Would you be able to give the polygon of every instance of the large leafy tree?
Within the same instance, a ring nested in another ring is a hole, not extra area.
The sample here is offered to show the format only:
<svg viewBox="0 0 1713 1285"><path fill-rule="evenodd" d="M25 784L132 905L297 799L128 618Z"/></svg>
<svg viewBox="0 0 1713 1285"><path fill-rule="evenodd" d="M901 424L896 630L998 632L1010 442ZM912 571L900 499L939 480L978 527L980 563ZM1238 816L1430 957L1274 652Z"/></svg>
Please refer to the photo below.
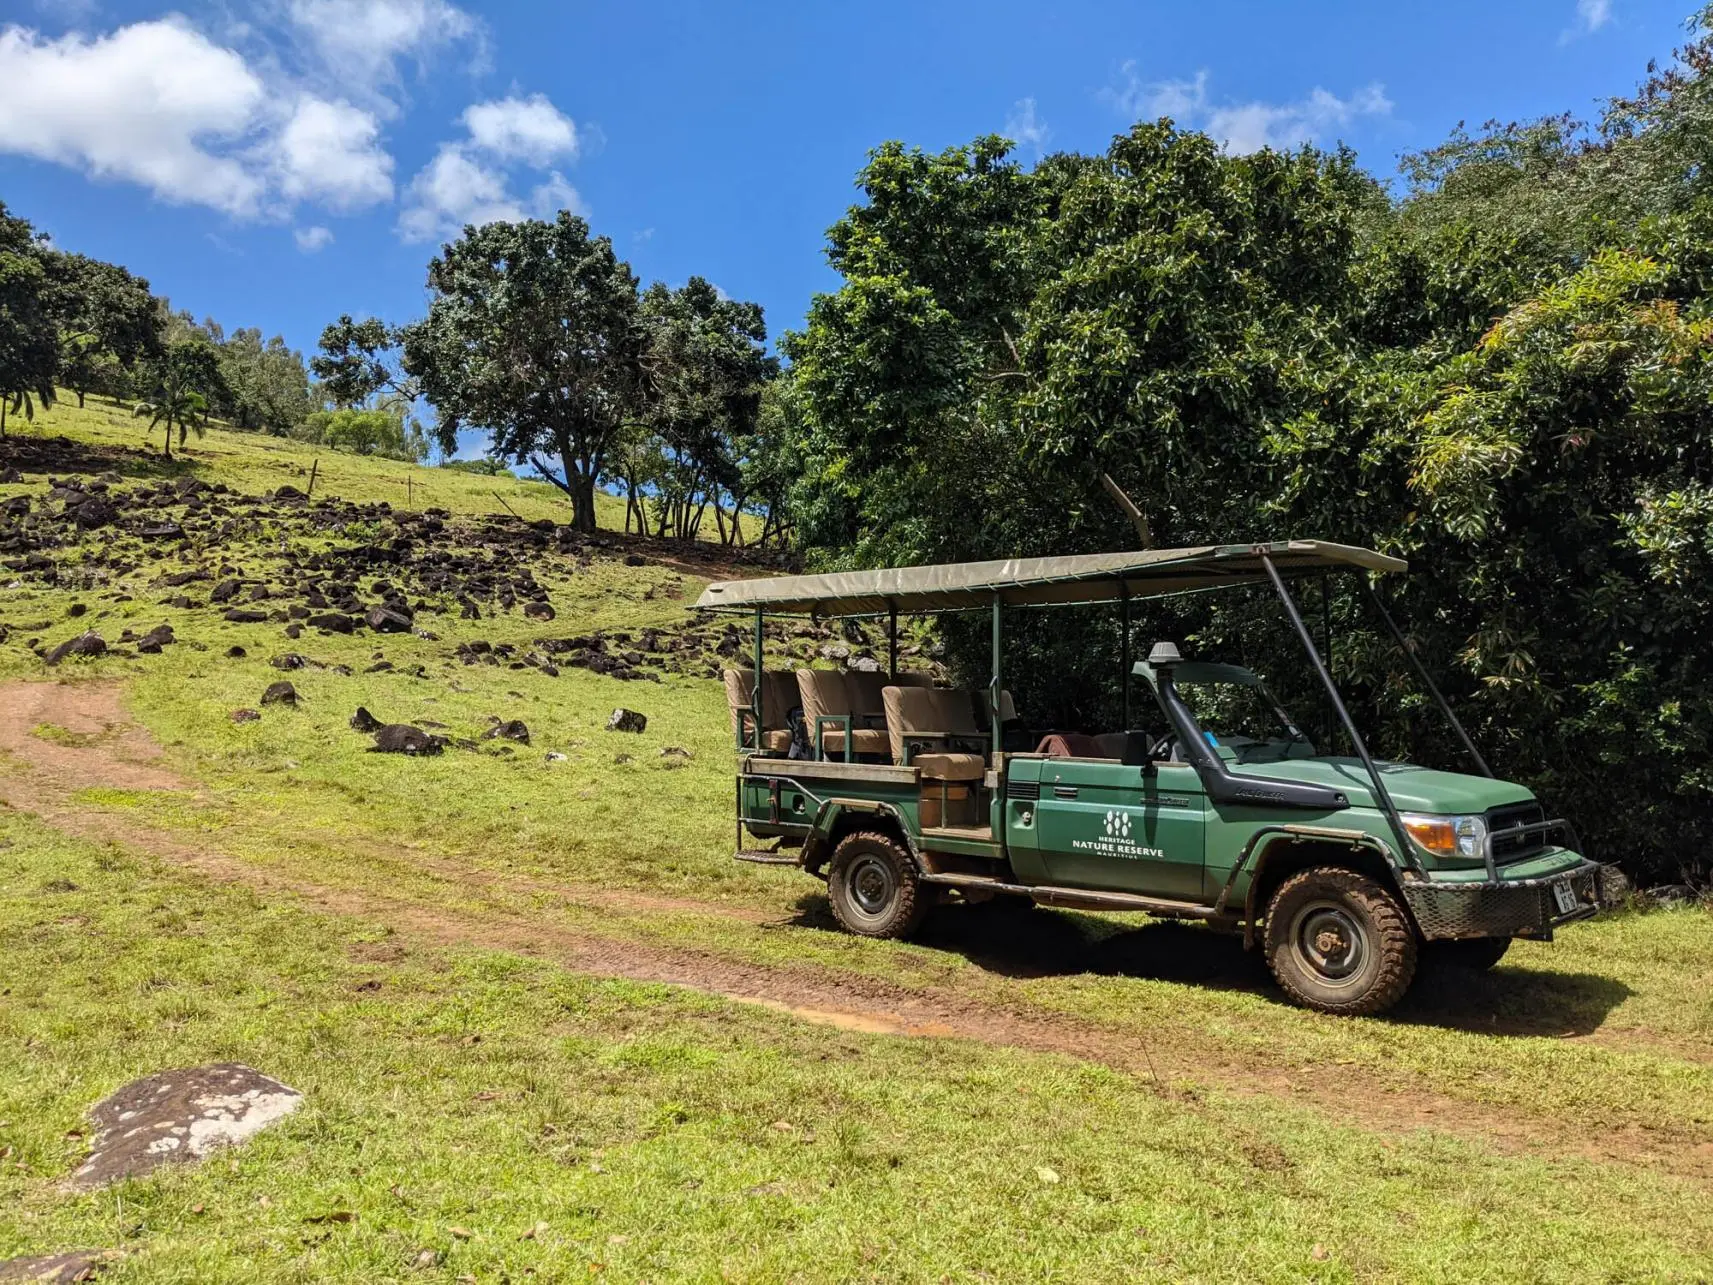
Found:
<svg viewBox="0 0 1713 1285"><path fill-rule="evenodd" d="M648 435L644 448L653 450L658 532L673 530L682 538L695 538L704 511L712 503L723 544L736 539L744 497L739 441L752 433L759 412L763 385L777 371L777 361L765 351L766 332L760 305L725 298L704 278L694 277L677 290L656 282L643 294L641 306L649 337L645 363L649 379L644 425ZM720 498L723 492L733 495L732 525L728 528Z"/></svg>
<svg viewBox="0 0 1713 1285"><path fill-rule="evenodd" d="M531 465L568 496L578 530L595 530L595 492L610 452L627 423L635 420L644 394L647 333L640 312L636 279L605 237L592 237L585 220L562 211L554 222L496 223L466 231L429 264L428 285L433 294L426 318L404 329L404 364L436 411L438 443L448 454L456 450L458 429L468 426L487 430L493 456Z"/></svg>
<svg viewBox="0 0 1713 1285"><path fill-rule="evenodd" d="M237 427L282 436L292 433L311 411L311 390L302 355L278 335L264 342L259 328L240 328L218 345L222 378L226 393L224 410Z"/></svg>
<svg viewBox="0 0 1713 1285"><path fill-rule="evenodd" d="M4 434L8 416L20 413L33 418L35 403L52 404L60 357L54 320L53 289L43 262L44 253L28 221L11 216L0 202L0 435Z"/></svg>
<svg viewBox="0 0 1713 1285"><path fill-rule="evenodd" d="M403 330L372 317L358 321L346 314L324 329L319 341L319 352L311 359L310 366L323 391L339 409L364 408L384 397L414 401L418 390L415 383L401 368Z"/></svg>
<svg viewBox="0 0 1713 1285"><path fill-rule="evenodd" d="M149 283L119 266L73 253L51 252L45 256L61 353L60 382L73 391L81 408L89 392L115 393L122 388L139 360L153 354L159 347L163 322L160 302L151 294Z"/></svg>

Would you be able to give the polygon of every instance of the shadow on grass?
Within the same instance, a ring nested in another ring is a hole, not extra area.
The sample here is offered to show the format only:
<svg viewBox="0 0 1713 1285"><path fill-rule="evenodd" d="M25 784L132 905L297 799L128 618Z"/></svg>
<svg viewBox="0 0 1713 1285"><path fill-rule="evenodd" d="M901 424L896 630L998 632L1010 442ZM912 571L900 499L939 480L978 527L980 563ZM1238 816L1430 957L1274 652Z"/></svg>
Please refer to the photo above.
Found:
<svg viewBox="0 0 1713 1285"><path fill-rule="evenodd" d="M1291 1005L1273 980L1260 950L1245 951L1239 936L1193 924L1164 920L1133 924L1088 914L1042 909L1008 898L979 906L946 906L931 913L914 939L920 946L957 953L982 969L1009 978L1028 979L1083 975L1137 978L1260 994L1283 1006ZM1601 1027L1611 1010L1633 993L1627 985L1600 975L1501 966L1487 973L1438 965L1429 957L1422 960L1413 987L1386 1020L1480 1034L1548 1038L1586 1034ZM838 932L824 895L808 894L799 900L794 925Z"/></svg>
<svg viewBox="0 0 1713 1285"><path fill-rule="evenodd" d="M173 478L197 472L199 467L193 461L178 457L169 460L149 448L94 444L60 436L51 437L9 433L0 443L0 467L17 468L21 473L52 475L116 473L129 479Z"/></svg>

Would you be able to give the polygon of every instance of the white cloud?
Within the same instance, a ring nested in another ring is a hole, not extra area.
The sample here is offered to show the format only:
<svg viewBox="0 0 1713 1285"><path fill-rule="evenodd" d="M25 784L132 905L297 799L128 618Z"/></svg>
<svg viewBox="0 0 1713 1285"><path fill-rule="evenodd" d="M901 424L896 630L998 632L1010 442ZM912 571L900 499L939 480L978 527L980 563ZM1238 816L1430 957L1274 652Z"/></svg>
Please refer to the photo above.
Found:
<svg viewBox="0 0 1713 1285"><path fill-rule="evenodd" d="M1288 103L1212 103L1208 91L1209 73L1201 70L1193 79L1144 82L1137 76L1134 62L1122 66L1123 84L1103 91L1102 96L1127 117L1149 119L1169 117L1182 127L1201 129L1217 140L1226 151L1241 155L1266 148L1285 149L1323 141L1360 118L1389 115L1393 106L1379 83L1372 83L1343 99L1317 86L1305 99Z"/></svg>
<svg viewBox="0 0 1713 1285"><path fill-rule="evenodd" d="M300 251L309 254L317 253L333 242L335 238L331 230L324 226L311 226L294 229L294 239Z"/></svg>
<svg viewBox="0 0 1713 1285"><path fill-rule="evenodd" d="M1021 146L1030 148L1039 156L1051 136L1050 128L1037 117L1035 98L1029 97L1016 101L1003 127L1003 134Z"/></svg>
<svg viewBox="0 0 1713 1285"><path fill-rule="evenodd" d="M234 215L255 214L264 198L266 181L236 158L216 151L249 135L265 99L265 86L237 52L213 44L181 18L136 23L95 39L74 33L53 41L15 25L0 31L0 150L83 169L93 176L138 182L166 201L207 205Z"/></svg>
<svg viewBox="0 0 1713 1285"><path fill-rule="evenodd" d="M446 0L289 0L289 16L345 92L353 96L377 93L398 80L397 62L410 57L421 64L446 47L470 40L480 44L481 26L475 18Z"/></svg>
<svg viewBox="0 0 1713 1285"><path fill-rule="evenodd" d="M541 168L562 157L575 157L578 147L576 125L539 92L524 100L514 97L470 105L461 117L473 145L503 160L521 160Z"/></svg>
<svg viewBox="0 0 1713 1285"><path fill-rule="evenodd" d="M180 16L124 26L104 35L71 34L54 40L15 25L0 31L0 150L78 168L93 177L133 181L169 203L203 205L239 218L280 218L305 201L343 212L391 200L393 159L381 144L379 120L373 111L306 92L265 63L254 64L234 49L217 44Z"/></svg>
<svg viewBox="0 0 1713 1285"><path fill-rule="evenodd" d="M1577 0L1577 18L1584 30L1594 32L1607 25L1612 16L1612 0Z"/></svg>
<svg viewBox="0 0 1713 1285"><path fill-rule="evenodd" d="M513 98L471 105L461 116L468 137L443 143L432 160L412 179L398 224L399 236L410 242L441 240L457 235L464 226L550 217L560 209L585 212L578 193L557 169L547 169L554 156L574 157L577 149L576 126L540 94L524 99ZM527 203L513 195L511 163L518 162L544 176L533 186Z"/></svg>
<svg viewBox="0 0 1713 1285"><path fill-rule="evenodd" d="M344 102L330 102L307 95L300 100L278 137L274 152L279 170L281 191L288 200L316 200L335 210L352 210L391 200L393 158L378 145L379 125L373 114Z"/></svg>

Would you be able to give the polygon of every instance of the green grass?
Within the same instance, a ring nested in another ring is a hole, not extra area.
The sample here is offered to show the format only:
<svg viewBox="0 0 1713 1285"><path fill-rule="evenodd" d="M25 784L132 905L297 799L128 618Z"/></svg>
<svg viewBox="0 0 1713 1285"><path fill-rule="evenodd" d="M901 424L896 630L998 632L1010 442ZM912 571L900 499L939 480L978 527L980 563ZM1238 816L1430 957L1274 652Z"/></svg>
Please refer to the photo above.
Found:
<svg viewBox="0 0 1713 1285"><path fill-rule="evenodd" d="M1274 1100L1173 1092L1088 1064L961 1043L845 1035L675 989L604 982L503 954L402 949L381 925L321 916L229 886L209 886L127 854L68 841L21 816L0 814L0 919L10 973L0 1020L0 1255L95 1245L130 1249L114 1281L539 1279L1180 1280L1696 1279L1713 1255L1713 1212L1700 1189L1634 1168L1512 1157L1427 1132L1378 1136ZM239 1151L92 1195L65 1195L57 1184L80 1159L85 1106L131 1076L215 1058L249 1061L305 1092L304 1108Z"/></svg>
<svg viewBox="0 0 1713 1285"><path fill-rule="evenodd" d="M509 613L471 623L431 607L418 620L440 638L302 636L158 605L154 577L183 560L154 561L116 580L83 558L96 543L60 551L65 586L19 585L0 597L0 678L115 679L192 790L121 790L93 782L76 802L137 836L135 851L97 849L0 810L0 1150L0 1256L93 1244L137 1247L118 1280L510 1279L808 1279L1700 1279L1713 1259L1713 1216L1702 1185L1629 1159L1572 1159L1582 1138L1674 1155L1713 1148L1713 915L1699 909L1612 916L1542 944L1520 943L1493 977L1424 985L1388 1020L1331 1019L1291 1009L1233 941L1136 917L1041 913L1002 928L968 910L938 915L921 943L870 942L830 931L814 880L732 862L730 729L718 682L679 675L657 683L459 663L455 644L680 624L703 583L691 570L601 552L585 567L546 554L531 567L560 613L548 627ZM1113 1049L1148 1051L1164 1084L1108 1066L947 1041L850 1036L689 992L595 980L501 952L398 950L385 925L308 913L283 897L209 885L144 856L154 831L287 883L366 893L476 926L500 919L819 979L868 980L1098 1033ZM221 1056L245 1059L309 1092L306 1109L228 1160L80 1198L59 1191L84 1142L67 1136L88 1104L129 1077ZM501 511L495 489L526 517L566 515L552 493L528 510L528 485L324 453L316 490L399 503L407 474L447 488L426 500L467 515ZM526 720L534 742L418 759L372 754L345 722L359 703L388 721L432 720L474 738L493 716ZM307 449L254 435L212 432L179 468L250 491L304 482ZM165 622L182 640L158 656L68 662L50 675L24 643ZM136 444L138 426L94 402L81 416L63 403L37 426L99 444ZM1360 1126L1386 1112L1339 1111L1339 1085L1385 1102L1434 1104L1443 1132ZM323 666L290 672L304 703L232 724L280 674L268 661L292 650ZM1540 1156L1502 1155L1456 1118L1464 1110L1539 1145ZM282 555L264 532L222 558L259 572ZM107 736L43 723L32 734L60 750L86 748ZM606 733L606 716L621 703L650 715L643 736ZM376 655L429 676L362 672ZM627 906L612 890L675 900ZM350 1224L303 1221L345 1208Z"/></svg>
<svg viewBox="0 0 1713 1285"><path fill-rule="evenodd" d="M63 392L54 406L38 410L33 422L10 419L7 432L15 436L66 436L97 447L150 451L150 458L127 461L116 470L126 476L192 476L251 492L271 491L284 484L306 489L313 466L316 473L315 494L335 494L357 502L387 501L396 507L441 507L460 514L514 513L528 520L568 521L568 500L547 482L488 477L335 451L262 434L211 426L202 437L192 434L182 450L175 444L171 463L159 454L161 433L145 434L146 420L137 420L126 406L92 396L80 410L74 395ZM623 499L597 495L597 521L606 528L623 530ZM11 494L18 488L0 488L0 494Z"/></svg>

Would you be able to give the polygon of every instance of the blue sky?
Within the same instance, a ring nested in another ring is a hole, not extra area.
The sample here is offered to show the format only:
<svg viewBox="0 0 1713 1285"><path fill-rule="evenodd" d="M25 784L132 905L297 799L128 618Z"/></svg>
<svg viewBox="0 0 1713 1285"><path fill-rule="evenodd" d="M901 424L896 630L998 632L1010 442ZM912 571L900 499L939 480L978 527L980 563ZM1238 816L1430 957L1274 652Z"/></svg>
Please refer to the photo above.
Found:
<svg viewBox="0 0 1713 1285"><path fill-rule="evenodd" d="M455 4L450 0L184 0L176 8L127 0L0 0L0 199L67 247L125 264L183 307L312 348L322 326L343 311L408 321L424 308L423 270L441 235L466 217L515 217L567 206L582 211L644 278L680 283L693 273L765 306L771 333L799 323L811 294L836 284L823 256L824 230L854 198L853 178L869 148L890 137L935 150L995 130L1019 136L1026 160L1043 150L1099 150L1134 118L1166 110L1242 149L1269 143L1349 142L1372 171L1390 176L1399 153L1440 140L1458 120L1513 119L1566 110L1592 116L1601 98L1632 89L1648 61L1680 43L1692 0L1520 0L1480 3L1054 3L691 4L674 2Z"/></svg>

